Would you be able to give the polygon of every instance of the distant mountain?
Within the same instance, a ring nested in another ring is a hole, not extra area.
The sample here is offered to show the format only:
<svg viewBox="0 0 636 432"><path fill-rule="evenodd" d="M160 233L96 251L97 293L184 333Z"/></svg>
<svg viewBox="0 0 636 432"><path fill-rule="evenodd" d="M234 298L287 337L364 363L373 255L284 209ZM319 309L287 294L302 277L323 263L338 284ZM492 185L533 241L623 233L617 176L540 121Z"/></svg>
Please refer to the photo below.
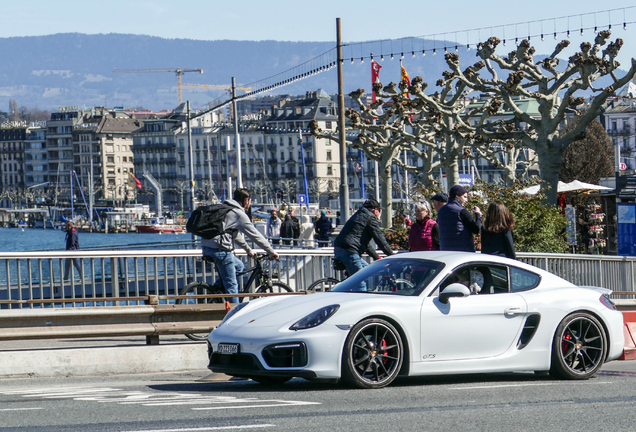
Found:
<svg viewBox="0 0 636 432"><path fill-rule="evenodd" d="M237 84L246 84L278 74L328 51L334 47L334 42L222 41L206 41L182 39L166 39L148 36L124 34L107 34L91 35L70 33L44 36L0 38L0 110L7 111L9 99L15 99L19 106L44 109L55 109L59 106L143 106L150 109L171 109L177 106L176 75L171 73L112 73L113 69L194 68L204 70L203 74L183 73L183 83L212 84L230 84L232 76L236 77ZM300 94L320 88L331 94L337 92L336 68L278 89L273 93ZM359 53L352 65L349 57L345 63L344 80L346 92L362 87L370 90L370 62L360 63ZM404 64L411 76L422 75L432 76L431 82L437 80L445 66L442 55L427 56L424 62L419 55L416 59L406 58ZM216 98L225 98L223 92L184 88L184 99L190 99L194 107L202 106ZM399 60L390 61L387 56L381 75L383 82L399 81Z"/></svg>
<svg viewBox="0 0 636 432"><path fill-rule="evenodd" d="M111 106L142 107L157 110L177 107L176 75L172 73L112 73L113 69L195 68L204 70L203 74L183 73L183 83L210 84L230 84L233 75L239 87L286 71L334 48L335 42L233 41L229 40L211 41L172 39L130 34L106 34L92 35L69 33L44 36L0 38L0 111L7 111L9 99L15 99L19 106L52 110L60 106ZM405 53L404 64L411 78L420 74L433 90L443 71L447 69L440 47L444 41L425 41L425 46L435 43L438 48L438 55L427 53L425 58L417 51L414 58L409 51ZM360 57L370 53L356 51L357 47L345 47L343 51L344 58L344 85L346 93L358 88L371 90L370 60L360 63ZM274 90L274 94L300 94L321 88L330 94L337 93L336 68ZM200 107L217 98L225 99L224 92L184 88L184 100L190 100L193 107ZM400 80L399 55L393 60L386 54L380 77L383 83ZM461 62L466 65L476 61L474 51L460 53Z"/></svg>

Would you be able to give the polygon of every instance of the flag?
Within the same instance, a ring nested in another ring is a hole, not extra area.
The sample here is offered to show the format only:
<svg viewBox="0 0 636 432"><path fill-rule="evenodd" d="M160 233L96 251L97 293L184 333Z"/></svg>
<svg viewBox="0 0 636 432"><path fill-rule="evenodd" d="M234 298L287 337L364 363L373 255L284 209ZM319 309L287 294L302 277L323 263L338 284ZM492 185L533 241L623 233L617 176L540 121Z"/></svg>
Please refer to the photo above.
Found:
<svg viewBox="0 0 636 432"><path fill-rule="evenodd" d="M410 87L410 79L408 74L405 68L401 65L401 80L403 81L407 81L407 82ZM409 93L407 92L403 95L408 98L409 98Z"/></svg>
<svg viewBox="0 0 636 432"><path fill-rule="evenodd" d="M371 70L372 81L372 84L378 82L380 82L379 76L380 70L382 66L374 60L371 63L372 72ZM375 103L376 101L376 96L375 91L373 91L372 96L372 102Z"/></svg>
<svg viewBox="0 0 636 432"><path fill-rule="evenodd" d="M134 188L141 189L142 187L140 180L139 180L130 172L127 173L129 174L128 185L129 187Z"/></svg>
<svg viewBox="0 0 636 432"><path fill-rule="evenodd" d="M299 134L298 143L300 146L300 150L302 161L303 176L304 180L305 196L305 203L307 207L308 210L309 208L309 202L308 185L306 171L304 151L303 146L302 133L302 129L299 129Z"/></svg>

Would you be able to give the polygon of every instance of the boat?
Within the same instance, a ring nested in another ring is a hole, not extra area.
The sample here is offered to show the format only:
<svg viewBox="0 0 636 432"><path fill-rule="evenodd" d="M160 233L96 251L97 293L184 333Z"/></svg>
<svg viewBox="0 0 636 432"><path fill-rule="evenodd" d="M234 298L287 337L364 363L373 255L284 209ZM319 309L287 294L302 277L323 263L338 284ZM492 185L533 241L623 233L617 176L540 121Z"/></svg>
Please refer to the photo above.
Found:
<svg viewBox="0 0 636 432"><path fill-rule="evenodd" d="M178 225L172 225L162 224L156 223L158 224L142 225L136 225L137 232L142 233L152 233L156 234L167 233L185 233L185 227Z"/></svg>

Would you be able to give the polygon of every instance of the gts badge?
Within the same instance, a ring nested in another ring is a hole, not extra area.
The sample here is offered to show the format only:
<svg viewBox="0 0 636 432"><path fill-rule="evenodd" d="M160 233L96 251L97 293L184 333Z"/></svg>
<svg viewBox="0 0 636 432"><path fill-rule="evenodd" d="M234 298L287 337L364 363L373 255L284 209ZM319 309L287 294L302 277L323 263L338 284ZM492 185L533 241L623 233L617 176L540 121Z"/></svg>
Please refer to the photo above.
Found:
<svg viewBox="0 0 636 432"><path fill-rule="evenodd" d="M436 355L437 354L426 354L423 356L423 360L434 359L435 359Z"/></svg>

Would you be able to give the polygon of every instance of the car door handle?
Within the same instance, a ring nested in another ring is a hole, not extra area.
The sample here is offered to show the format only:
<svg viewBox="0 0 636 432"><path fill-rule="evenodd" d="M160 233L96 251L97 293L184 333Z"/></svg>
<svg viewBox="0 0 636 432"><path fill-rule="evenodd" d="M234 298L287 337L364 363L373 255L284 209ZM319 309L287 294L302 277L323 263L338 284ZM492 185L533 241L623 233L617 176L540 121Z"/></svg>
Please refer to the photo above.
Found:
<svg viewBox="0 0 636 432"><path fill-rule="evenodd" d="M514 316L522 313L522 308L518 307L509 307L504 310L504 315L509 316Z"/></svg>

